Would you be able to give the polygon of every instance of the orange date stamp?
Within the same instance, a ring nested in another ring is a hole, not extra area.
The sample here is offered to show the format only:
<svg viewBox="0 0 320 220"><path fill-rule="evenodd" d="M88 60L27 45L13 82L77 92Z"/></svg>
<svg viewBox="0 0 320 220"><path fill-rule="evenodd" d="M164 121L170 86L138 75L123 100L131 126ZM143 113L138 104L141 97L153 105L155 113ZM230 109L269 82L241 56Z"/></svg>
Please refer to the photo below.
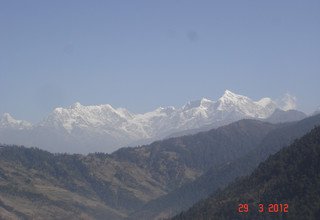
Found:
<svg viewBox="0 0 320 220"><path fill-rule="evenodd" d="M258 209L258 212L263 213L265 212L270 213L288 213L289 211L289 206L287 203L281 204L283 203L262 204L258 204L258 207L253 207L249 207L249 204L245 203L238 205L238 212L241 213L248 213L251 209L251 208L255 209L256 208Z"/></svg>

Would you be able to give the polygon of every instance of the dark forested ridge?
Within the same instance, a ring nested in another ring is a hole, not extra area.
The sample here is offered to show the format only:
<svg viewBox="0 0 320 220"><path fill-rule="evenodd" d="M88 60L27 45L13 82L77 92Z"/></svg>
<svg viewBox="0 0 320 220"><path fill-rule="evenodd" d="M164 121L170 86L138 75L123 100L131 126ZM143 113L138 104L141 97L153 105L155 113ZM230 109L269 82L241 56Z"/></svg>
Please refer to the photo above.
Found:
<svg viewBox="0 0 320 220"><path fill-rule="evenodd" d="M207 199L197 204L186 212L180 214L173 218L174 220L201 219L260 219L320 219L320 127L316 127L311 132L300 139L294 142L291 146L284 148L274 155L269 157L265 162L261 163L257 169L248 177L240 179L232 183L225 189L216 193ZM289 204L288 212L272 213L265 211L262 213L258 212L258 204ZM245 213L238 213L238 205L245 203L249 205L249 212Z"/></svg>
<svg viewBox="0 0 320 220"><path fill-rule="evenodd" d="M260 143L255 146L257 147L247 154L235 160L227 162L221 166L212 167L201 176L192 182L185 184L179 188L155 200L151 201L131 215L129 219L148 219L157 218L161 216L171 216L189 208L198 201L205 198L216 190L225 186L237 177L249 174L257 167L259 163L265 160L270 154L274 154L282 148L289 145L296 139L301 137L308 132L315 126L320 124L320 114L297 122L287 123L274 129L267 134Z"/></svg>
<svg viewBox="0 0 320 220"><path fill-rule="evenodd" d="M146 170L159 182L163 183L167 186L169 191L177 188L187 182L190 182L213 166L219 166L227 162L232 161L245 155L256 147L268 133L280 126L255 120L251 120L247 119L236 122L226 126L193 135L167 139L162 141L158 141L146 146L131 148L123 148L111 154L112 158L118 161L125 161L133 163Z"/></svg>

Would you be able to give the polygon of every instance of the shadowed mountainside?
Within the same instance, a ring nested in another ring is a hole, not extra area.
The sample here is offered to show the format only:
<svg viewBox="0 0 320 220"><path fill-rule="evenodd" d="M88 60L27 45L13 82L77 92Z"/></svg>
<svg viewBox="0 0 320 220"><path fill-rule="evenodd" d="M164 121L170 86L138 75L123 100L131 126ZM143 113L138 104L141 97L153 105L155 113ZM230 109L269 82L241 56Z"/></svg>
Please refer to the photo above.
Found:
<svg viewBox="0 0 320 220"><path fill-rule="evenodd" d="M227 162L220 166L213 166L201 176L192 182L185 184L179 188L155 200L151 201L131 215L129 219L152 219L171 216L189 208L198 201L205 198L216 190L224 186L232 181L237 177L249 174L251 172L257 167L259 163L265 160L270 154L274 154L282 148L289 145L296 139L301 137L317 125L320 125L320 115L316 115L297 122L288 123L284 124L269 132L257 146L257 147L245 155L233 161Z"/></svg>
<svg viewBox="0 0 320 220"><path fill-rule="evenodd" d="M274 155L269 157L265 162L261 163L257 169L249 176L238 180L231 184L225 189L216 193L207 199L198 203L186 212L180 214L173 218L174 220L203 219L209 220L212 219L237 219L241 218L252 219L314 219L319 219L320 213L320 164L319 160L320 156L320 127L316 127L311 132L295 142L290 146L283 149ZM270 212L265 209L263 213L258 212L259 208L258 204L264 204L266 208L270 204L288 204L289 208L288 212ZM249 212L237 213L239 203L245 203L249 205Z"/></svg>

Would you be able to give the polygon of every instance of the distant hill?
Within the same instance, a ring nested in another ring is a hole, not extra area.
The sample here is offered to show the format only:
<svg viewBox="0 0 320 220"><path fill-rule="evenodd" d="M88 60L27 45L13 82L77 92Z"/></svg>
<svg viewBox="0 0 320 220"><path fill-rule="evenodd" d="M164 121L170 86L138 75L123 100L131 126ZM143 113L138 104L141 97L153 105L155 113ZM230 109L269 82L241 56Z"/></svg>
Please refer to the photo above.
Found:
<svg viewBox="0 0 320 220"><path fill-rule="evenodd" d="M276 109L265 121L272 123L282 123L287 122L298 121L303 119L307 117L308 116L304 113L300 111L294 110L290 110L284 111L280 109Z"/></svg>
<svg viewBox="0 0 320 220"><path fill-rule="evenodd" d="M319 219L320 215L320 142L320 127L316 127L311 132L295 142L290 146L283 149L274 155L269 157L265 162L261 163L257 169L248 177L239 179L231 184L225 189L216 193L207 199L198 203L188 210L174 217L173 220L180 220L223 219L231 220L234 219L300 219ZM289 204L288 212L268 213L268 204ZM249 212L238 213L239 204L249 204ZM258 212L259 208L259 204L264 204L264 213Z"/></svg>

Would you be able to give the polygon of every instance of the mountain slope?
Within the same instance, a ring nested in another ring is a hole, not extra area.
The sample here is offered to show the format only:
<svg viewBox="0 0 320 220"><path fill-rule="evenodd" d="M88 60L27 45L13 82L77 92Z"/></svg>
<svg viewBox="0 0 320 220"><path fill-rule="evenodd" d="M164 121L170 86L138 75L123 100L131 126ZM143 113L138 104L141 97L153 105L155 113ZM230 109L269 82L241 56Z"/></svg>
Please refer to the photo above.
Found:
<svg viewBox="0 0 320 220"><path fill-rule="evenodd" d="M249 151L277 126L256 120L243 120L224 127L195 135L155 142L153 144L134 148L125 148L117 151L111 155L102 153L96 154L90 154L86 156L80 155L54 154L40 150L20 147L0 147L0 206L5 214L17 217L34 216L41 218L47 215L49 219L55 211L62 218L69 216L76 218L101 219L107 218L114 219L124 218L150 201L163 195L196 178L212 166L222 164L229 160L234 160Z"/></svg>
<svg viewBox="0 0 320 220"><path fill-rule="evenodd" d="M163 186L155 181L145 172L133 164L115 161L105 154L93 154L88 156L59 154L55 155L45 151L20 147L8 146L0 147L0 209L9 216L17 218L38 219L121 219L129 213L149 200L164 194Z"/></svg>
<svg viewBox="0 0 320 220"><path fill-rule="evenodd" d="M268 133L258 145L251 151L247 154L235 160L226 163L220 166L212 167L201 176L192 182L188 183L173 191L155 200L151 201L143 207L130 215L130 219L153 219L163 217L171 216L189 208L198 201L205 198L219 188L224 186L232 181L237 177L248 174L270 155L275 153L284 147L292 143L296 139L301 137L308 132L315 126L320 124L320 114L305 119L298 122L283 124Z"/></svg>
<svg viewBox="0 0 320 220"><path fill-rule="evenodd" d="M175 189L185 183L193 180L213 166L220 166L225 163L232 161L243 156L255 148L268 133L277 127L277 125L259 121L247 119L232 123L232 124L208 131L199 133L194 135L179 137L155 142L149 145L132 148L123 148L111 154L112 158L118 161L124 161L136 164L139 167L147 170L152 176L157 181L168 186L168 191Z"/></svg>
<svg viewBox="0 0 320 220"><path fill-rule="evenodd" d="M264 98L258 101L254 101L245 96L239 95L226 90L222 97L215 101L204 98L200 100L189 102L181 108L167 107L163 108L161 107L153 111L142 114L134 114L123 108L114 108L110 105L84 106L79 103L76 103L68 108L57 108L47 117L39 123L32 125L26 122L13 119L10 115L6 114L0 120L0 142L10 144L21 144L29 146L37 146L43 149L53 152L87 153L94 152L111 152L121 147L139 143L144 144L170 136L172 134L178 134L183 131L192 130L196 133L197 129L204 128L210 129L225 125L244 118L261 119L266 119L278 108L288 109L295 106L290 99L279 102L272 101L270 98Z"/></svg>
<svg viewBox="0 0 320 220"><path fill-rule="evenodd" d="M0 147L0 206L1 212L8 216L18 217L35 216L41 218L45 215L48 220L55 213L63 218L69 216L80 219L102 219L106 218L115 219L123 219L138 210L150 201L160 197L195 179L212 168L218 168L228 163L239 159L253 150L271 133L283 125L276 125L260 121L246 119L210 131L188 136L159 141L152 144L133 148L123 148L111 154L90 154L86 156L80 155L54 154L40 150L20 147Z"/></svg>
<svg viewBox="0 0 320 220"><path fill-rule="evenodd" d="M278 109L276 109L265 121L272 123L282 123L287 122L298 121L303 119L307 117L308 116L304 113L296 110L289 110L285 111Z"/></svg>
<svg viewBox="0 0 320 220"><path fill-rule="evenodd" d="M319 219L320 213L320 164L319 160L320 156L320 127L316 127L311 132L300 139L290 146L271 156L256 169L250 176L239 180L233 183L226 188L207 199L197 204L187 211L173 218L177 220L198 219L223 219L237 219L241 218L252 219L256 219L260 218L267 219ZM289 211L286 213L270 213L266 211L262 213L258 213L258 204L264 204L267 208L269 204L289 204ZM244 203L249 204L249 212L245 213L237 213L239 203Z"/></svg>

